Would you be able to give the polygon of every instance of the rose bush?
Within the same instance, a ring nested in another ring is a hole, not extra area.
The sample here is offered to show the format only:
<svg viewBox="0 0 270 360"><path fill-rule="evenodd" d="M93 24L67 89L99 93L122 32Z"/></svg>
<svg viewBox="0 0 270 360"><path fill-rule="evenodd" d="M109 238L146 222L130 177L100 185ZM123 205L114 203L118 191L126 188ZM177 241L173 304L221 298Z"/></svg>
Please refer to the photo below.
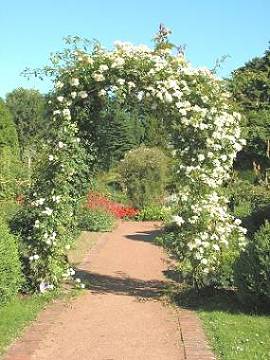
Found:
<svg viewBox="0 0 270 360"><path fill-rule="evenodd" d="M221 254L232 241L240 248L245 244L244 230L238 220L229 215L227 208L227 199L220 195L219 189L229 178L233 161L237 153L245 143L241 138L239 123L239 116L230 105L230 95L225 90L222 82L206 68L193 68L185 59L182 53L174 53L175 47L168 41L168 30L162 27L155 39L155 49L143 45L135 46L129 43L116 42L113 50L109 51L96 44L90 49L88 45L80 47L76 39L69 38L70 48L53 56L52 66L45 69L45 73L54 76L55 85L51 101L52 110L51 125L51 132L48 144L49 152L37 175L37 179L28 200L27 206L35 210L32 223L24 240L26 249L24 254L34 286L44 288L44 284L57 285L61 279L71 273L69 266L64 260L65 247L68 243L67 229L74 224L76 206L79 196L85 193L82 181L88 177L87 170L97 154L89 131L100 118L100 114L115 108L134 109L142 116L150 115L163 120L170 133L170 142L169 146L177 164L175 171L178 179L177 210L174 219L176 235L169 248L176 254L181 264L188 264L192 269L192 275L198 283L214 279L219 267Z"/></svg>

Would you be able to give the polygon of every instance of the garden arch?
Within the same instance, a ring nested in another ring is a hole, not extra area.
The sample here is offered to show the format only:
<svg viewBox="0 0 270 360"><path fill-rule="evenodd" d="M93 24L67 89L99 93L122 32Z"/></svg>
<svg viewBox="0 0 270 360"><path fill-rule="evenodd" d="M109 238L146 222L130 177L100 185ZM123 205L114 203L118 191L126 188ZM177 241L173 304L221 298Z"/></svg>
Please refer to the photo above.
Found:
<svg viewBox="0 0 270 360"><path fill-rule="evenodd" d="M63 277L74 276L74 270L69 267L64 255L71 242L67 229L75 225L74 210L79 197L84 190L84 181L87 177L87 159L91 145L86 138L79 138L80 129L86 121L90 121L102 111L109 111L116 105L124 109L136 108L145 113L149 113L162 118L170 129L172 154L177 160L178 165L176 171L179 181L178 198L177 202L178 210L172 220L175 225L175 232L170 247L181 261L187 261L194 269L193 274L197 281L206 281L216 276L222 250L233 240L237 246L243 246L245 240L240 222L227 213L227 198L222 194L221 187L229 178L233 160L245 141L240 138L239 117L230 104L230 97L224 88L224 84L210 70L191 67L184 58L182 52L174 53L174 48L168 40L168 31L162 26L155 39L155 48L151 49L144 45L134 46L130 43L116 42L113 50L109 52L96 43L91 52L76 46L53 57L53 69L47 67L46 71L55 75L55 86L51 101L52 112L51 133L48 142L48 151L40 164L32 191L29 196L28 221L24 231L24 270L33 287L43 290L57 285ZM89 150L85 152L85 144Z"/></svg>

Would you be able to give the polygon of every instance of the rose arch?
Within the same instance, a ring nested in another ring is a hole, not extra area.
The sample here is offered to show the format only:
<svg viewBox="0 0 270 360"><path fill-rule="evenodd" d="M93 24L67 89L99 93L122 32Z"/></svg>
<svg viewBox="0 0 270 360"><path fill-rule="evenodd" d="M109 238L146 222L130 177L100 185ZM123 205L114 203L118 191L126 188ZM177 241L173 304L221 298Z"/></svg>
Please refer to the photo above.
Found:
<svg viewBox="0 0 270 360"><path fill-rule="evenodd" d="M57 286L62 279L74 275L74 271L67 262L65 254L71 243L71 232L76 226L76 211L78 200L86 191L86 184L89 177L88 169L95 150L95 145L91 140L91 133L85 131L98 121L102 121L102 114L107 114L119 107L127 112L136 109L139 118L150 114L159 119L169 129L171 154L176 160L175 172L178 182L176 201L176 212L172 219L174 230L170 243L164 244L177 255L180 265L187 264L192 267L194 279L200 283L216 276L222 255L227 246L233 242L236 248L244 246L245 239L240 222L229 214L222 186L229 179L233 160L245 141L240 139L239 116L230 104L230 96L226 91L222 82L209 69L193 68L185 59L181 51L177 53L168 40L168 30L161 28L155 39L154 50L144 45L134 46L130 43L116 42L113 50L109 51L96 44L90 50L76 45L71 41L71 48L53 57L53 67L45 69L47 73L52 73L55 78L55 86L51 96L51 129L45 148L45 155L40 161L33 186L28 198L27 213L23 215L23 250L24 271L32 287L41 290Z"/></svg>

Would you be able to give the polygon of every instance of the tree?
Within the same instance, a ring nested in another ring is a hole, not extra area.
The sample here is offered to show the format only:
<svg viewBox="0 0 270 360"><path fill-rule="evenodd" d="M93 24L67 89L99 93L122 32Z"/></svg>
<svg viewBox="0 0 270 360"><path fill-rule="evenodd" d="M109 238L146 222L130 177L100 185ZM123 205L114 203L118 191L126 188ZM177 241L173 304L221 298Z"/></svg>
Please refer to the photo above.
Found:
<svg viewBox="0 0 270 360"><path fill-rule="evenodd" d="M6 106L3 100L0 99L0 197L7 197L11 195L15 192L16 186L16 179L19 174L19 146L17 133L15 125L12 119L12 115Z"/></svg>
<svg viewBox="0 0 270 360"><path fill-rule="evenodd" d="M266 167L270 165L270 49L268 49L262 57L257 57L249 61L242 67L234 71L230 85L232 92L240 111L242 112L243 116L242 126L248 141L247 145L240 158L245 158L248 162L249 167L254 161L260 163Z"/></svg>
<svg viewBox="0 0 270 360"><path fill-rule="evenodd" d="M32 162L36 155L39 145L39 140L48 128L46 124L46 104L45 97L36 90L19 88L7 94L6 103L13 117L13 119L17 129L22 158L27 159L29 174L29 178L31 174Z"/></svg>
<svg viewBox="0 0 270 360"><path fill-rule="evenodd" d="M102 163L108 168L116 162L120 160L124 157L125 153L135 147L139 146L141 142L143 134L143 127L138 118L138 114L125 111L123 110L117 109L107 116L106 122L107 126L101 130L101 136L103 137L103 141L100 143L105 145L99 153L103 154L102 158Z"/></svg>
<svg viewBox="0 0 270 360"><path fill-rule="evenodd" d="M153 147L159 147L165 150L168 146L168 129L167 132L162 120L154 116L148 115L147 114L144 120L144 124L145 130L143 142L146 146Z"/></svg>

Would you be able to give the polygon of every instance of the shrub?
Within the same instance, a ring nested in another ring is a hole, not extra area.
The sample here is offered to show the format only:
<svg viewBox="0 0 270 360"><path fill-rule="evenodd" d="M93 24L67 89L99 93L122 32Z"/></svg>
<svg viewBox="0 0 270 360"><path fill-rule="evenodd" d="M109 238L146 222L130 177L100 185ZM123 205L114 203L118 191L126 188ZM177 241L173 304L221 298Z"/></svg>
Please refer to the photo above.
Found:
<svg viewBox="0 0 270 360"><path fill-rule="evenodd" d="M152 205L148 206L147 206L140 210L139 214L137 216L136 214L136 219L139 220L145 221L152 220L160 220L165 221L163 220L168 220L171 214L171 212L170 208L167 208L163 206L154 205L150 206Z"/></svg>
<svg viewBox="0 0 270 360"><path fill-rule="evenodd" d="M234 265L239 257L240 251L240 247L234 236L231 237L229 242L226 247L223 247L221 251L216 255L217 259L216 266L203 274L198 282L196 275L196 271L202 271L198 265L196 268L186 255L190 250L186 240L178 226L174 223L168 223L165 227L165 231L157 239L157 243L170 251L178 260L177 267L180 276L182 280L189 284L194 285L198 288L209 287L226 287L234 285ZM179 237L182 241L179 245Z"/></svg>
<svg viewBox="0 0 270 360"><path fill-rule="evenodd" d="M264 224L265 220L270 220L270 215L269 211L270 207L270 192L268 187L262 184L260 185L253 185L249 182L238 179L227 187L225 191L229 194L231 198L230 205L231 210L234 216L242 218L243 222L243 226L248 229L249 236L251 236Z"/></svg>
<svg viewBox="0 0 270 360"><path fill-rule="evenodd" d="M148 148L145 146L141 146L138 148L130 151L126 154L124 159L120 162L119 171L122 179L123 187L126 191L128 196L135 207L142 208L145 206L160 203L164 196L166 184L167 184L167 176L169 168L169 161L166 155L159 148Z"/></svg>
<svg viewBox="0 0 270 360"><path fill-rule="evenodd" d="M235 266L235 281L239 291L239 297L242 302L244 302L252 307L270 307L270 225L267 221L255 234L253 238L251 239L245 252L242 252Z"/></svg>
<svg viewBox="0 0 270 360"><path fill-rule="evenodd" d="M0 304L6 303L8 301L17 293L21 283L21 273L17 242L16 238L10 233L8 228L6 224L0 219Z"/></svg>
<svg viewBox="0 0 270 360"><path fill-rule="evenodd" d="M91 209L84 207L82 207L78 215L78 224L80 229L86 231L91 231L104 232L111 231L115 223L115 217L111 214L101 209Z"/></svg>

